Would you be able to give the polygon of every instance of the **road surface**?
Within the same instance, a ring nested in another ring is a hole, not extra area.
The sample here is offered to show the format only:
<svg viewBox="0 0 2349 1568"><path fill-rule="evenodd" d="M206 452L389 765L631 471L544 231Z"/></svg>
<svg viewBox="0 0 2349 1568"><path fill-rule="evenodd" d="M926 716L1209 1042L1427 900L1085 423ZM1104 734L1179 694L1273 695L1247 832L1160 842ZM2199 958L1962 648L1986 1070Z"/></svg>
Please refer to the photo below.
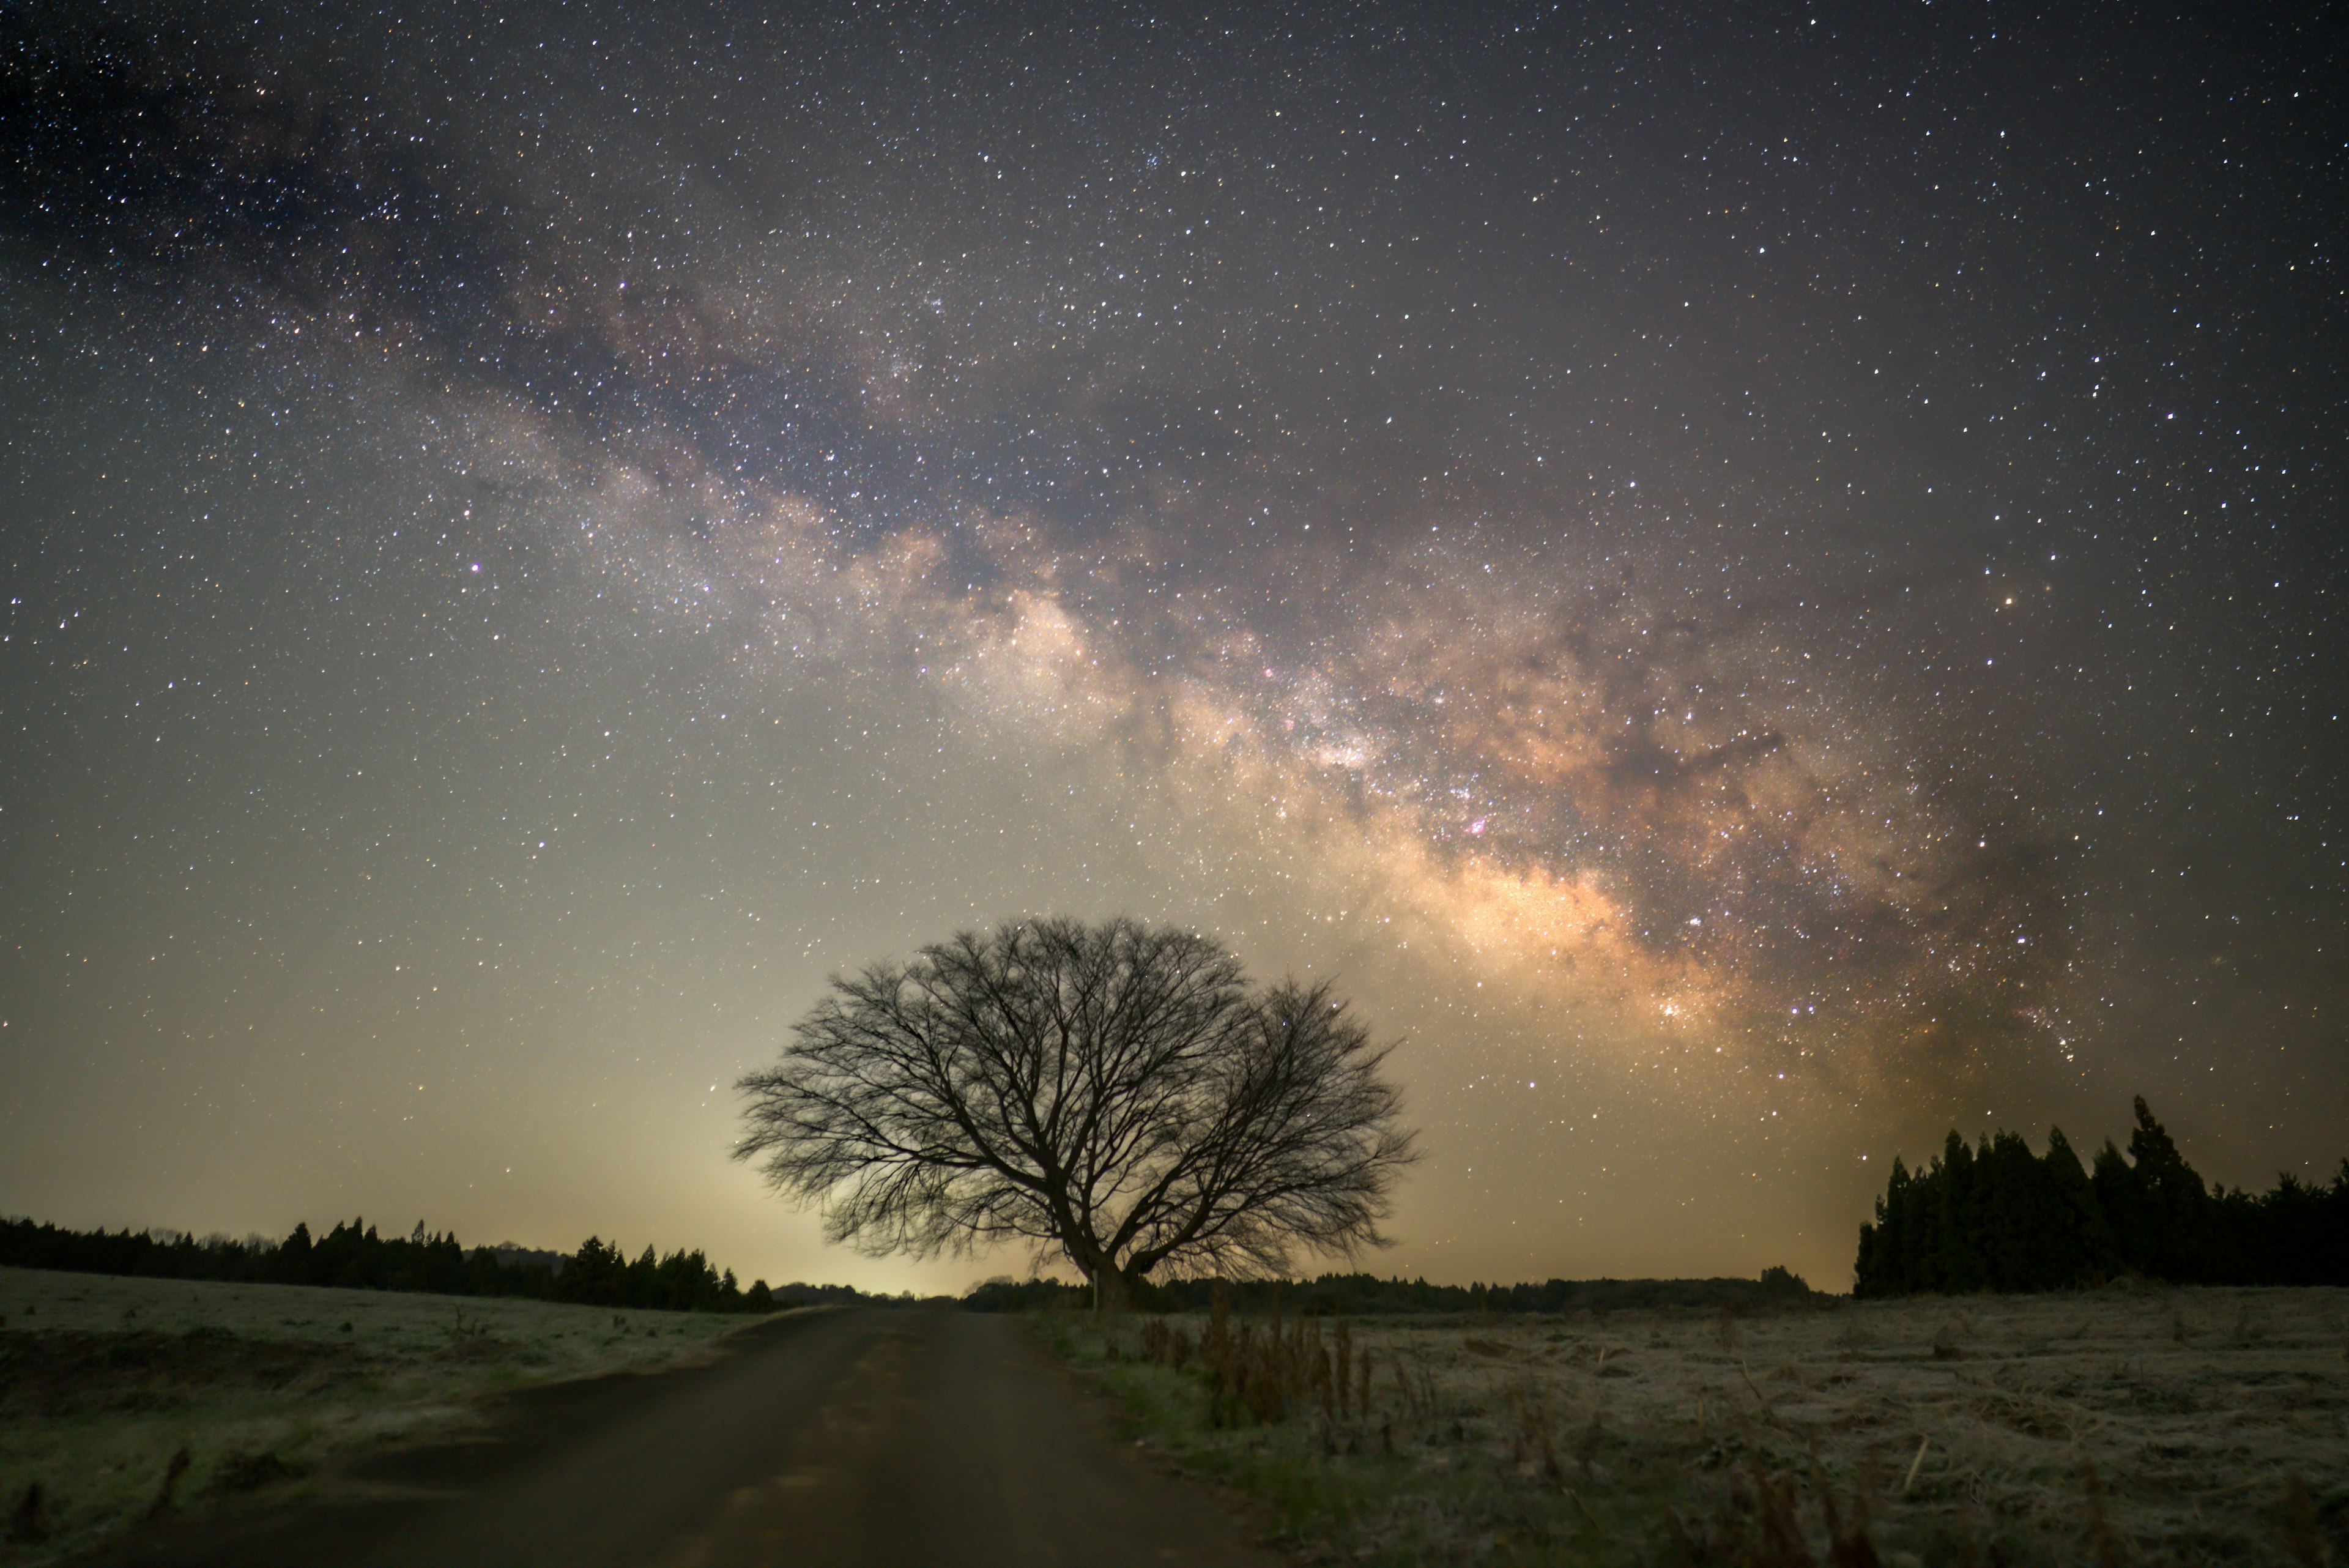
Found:
<svg viewBox="0 0 2349 1568"><path fill-rule="evenodd" d="M731 1336L730 1352L710 1366L552 1386L510 1395L473 1438L386 1452L330 1478L314 1501L145 1535L104 1560L145 1568L1124 1568L1152 1564L1268 1568L1277 1559L1246 1544L1238 1526L1208 1495L1160 1471L1145 1454L1114 1441L1101 1405L1074 1385L1018 1320L943 1310L861 1309L794 1314Z"/></svg>

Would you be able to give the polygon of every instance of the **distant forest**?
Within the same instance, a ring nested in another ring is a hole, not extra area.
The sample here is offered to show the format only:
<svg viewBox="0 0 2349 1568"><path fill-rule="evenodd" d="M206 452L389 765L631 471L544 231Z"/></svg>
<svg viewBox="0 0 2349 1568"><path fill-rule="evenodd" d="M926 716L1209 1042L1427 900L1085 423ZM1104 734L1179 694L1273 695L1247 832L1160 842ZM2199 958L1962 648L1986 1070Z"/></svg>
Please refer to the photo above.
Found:
<svg viewBox="0 0 2349 1568"><path fill-rule="evenodd" d="M517 1249L462 1248L453 1235L428 1233L420 1220L410 1236L386 1240L358 1219L315 1241L305 1222L281 1242L161 1231L80 1232L24 1220L0 1220L0 1266L152 1277L311 1285L533 1299L613 1307L685 1311L763 1313L782 1306L873 1300L849 1287L793 1284L773 1291L761 1280L742 1290L731 1271L715 1271L699 1250L660 1256L650 1246L631 1262L617 1245L591 1237L570 1256Z"/></svg>
<svg viewBox="0 0 2349 1568"><path fill-rule="evenodd" d="M1636 1310L1668 1306L1733 1309L1807 1299L1811 1292L1802 1278L1783 1268L1771 1268L1757 1280L1729 1278L1692 1280L1550 1280L1541 1283L1445 1285L1397 1278L1381 1280L1366 1273L1331 1274L1299 1281L1195 1279L1147 1284L1138 1293L1135 1306L1146 1312L1206 1312L1221 1291L1232 1311L1246 1315L1267 1315L1278 1310L1299 1315L1371 1315L1410 1314L1554 1314L1587 1310ZM980 1311L1022 1311L1049 1306L1082 1307L1091 1301L1089 1287L1042 1280L1015 1281L1007 1278L987 1282L964 1297L964 1305Z"/></svg>
<svg viewBox="0 0 2349 1568"><path fill-rule="evenodd" d="M2261 1194L2205 1185L2140 1096L2127 1155L2108 1140L2086 1170L2060 1128L2051 1128L2045 1153L2034 1156L2021 1135L2002 1130L1971 1147L1953 1129L1940 1158L1912 1175L1896 1157L1887 1192L1860 1231L1854 1293L1873 1298L1924 1293L2029 1292L2087 1286L2130 1275L2178 1284L2349 1284L2349 1158L2328 1185L2313 1185L2283 1173L2273 1189Z"/></svg>

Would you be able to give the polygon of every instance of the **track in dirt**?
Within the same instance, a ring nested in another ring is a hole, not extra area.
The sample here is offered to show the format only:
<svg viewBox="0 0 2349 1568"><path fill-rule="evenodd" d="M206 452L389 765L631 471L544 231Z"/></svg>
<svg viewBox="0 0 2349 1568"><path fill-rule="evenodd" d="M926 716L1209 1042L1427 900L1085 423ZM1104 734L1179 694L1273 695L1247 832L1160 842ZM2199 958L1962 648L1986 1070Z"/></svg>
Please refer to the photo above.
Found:
<svg viewBox="0 0 2349 1568"><path fill-rule="evenodd" d="M472 1439L389 1451L339 1473L310 1502L126 1543L98 1561L130 1568L291 1568L331 1562L347 1568L506 1568L558 1563L566 1568L905 1568L1181 1564L1215 1568L1272 1563L1212 1501L1112 1443L1102 1409L1078 1391L1018 1322L956 1312L865 1310L799 1314L735 1335L728 1354L709 1366L552 1386L512 1395Z"/></svg>

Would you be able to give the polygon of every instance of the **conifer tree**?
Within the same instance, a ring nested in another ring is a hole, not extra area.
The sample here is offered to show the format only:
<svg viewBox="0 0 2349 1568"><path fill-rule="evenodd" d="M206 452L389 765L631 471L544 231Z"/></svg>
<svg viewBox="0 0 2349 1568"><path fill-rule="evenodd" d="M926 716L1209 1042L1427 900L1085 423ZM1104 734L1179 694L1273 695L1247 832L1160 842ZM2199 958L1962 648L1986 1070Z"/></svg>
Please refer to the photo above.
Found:
<svg viewBox="0 0 2349 1568"><path fill-rule="evenodd" d="M2208 1232L2211 1197L2202 1179L2189 1166L2162 1125L2153 1117L2142 1096L2134 1101L2137 1126L2131 1135L2129 1153L2154 1219L2152 1262L2146 1272L2173 1281L2198 1281L2207 1275Z"/></svg>
<svg viewBox="0 0 2349 1568"><path fill-rule="evenodd" d="M2051 1127L2044 1154L2034 1157L2022 1136L2002 1130L1970 1147L1953 1129L1940 1157L1913 1175L1897 1156L1872 1222L1862 1225L1854 1291L1878 1296L1920 1292L2035 1291L2091 1285L2129 1272L2178 1283L2349 1283L2349 1158L2328 1186L2317 1187L2287 1174L2265 1195L2208 1188L2141 1097L2127 1154L2108 1140L2087 1173L2062 1129Z"/></svg>
<svg viewBox="0 0 2349 1568"><path fill-rule="evenodd" d="M2100 1282L2112 1273L2116 1261L2109 1231L2085 1168L2060 1126L2050 1128L2048 1146L2041 1162L2053 1205L2049 1221L2054 1232L2051 1244L2064 1262L2048 1288Z"/></svg>
<svg viewBox="0 0 2349 1568"><path fill-rule="evenodd" d="M1936 1288L1947 1293L1964 1293L1983 1288L1988 1282L1982 1268L1975 1162L1972 1150L1954 1129L1948 1135L1939 1173L1939 1225Z"/></svg>

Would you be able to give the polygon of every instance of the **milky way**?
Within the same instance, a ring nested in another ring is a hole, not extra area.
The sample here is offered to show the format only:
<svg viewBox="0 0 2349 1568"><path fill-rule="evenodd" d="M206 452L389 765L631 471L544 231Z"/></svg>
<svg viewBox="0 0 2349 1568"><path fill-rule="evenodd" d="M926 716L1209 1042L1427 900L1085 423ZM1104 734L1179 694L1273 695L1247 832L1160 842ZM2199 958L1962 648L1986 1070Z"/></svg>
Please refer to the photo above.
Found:
<svg viewBox="0 0 2349 1568"><path fill-rule="evenodd" d="M8 1070L0 1207L73 1220L274 1229L352 1211L558 1245L592 1231L702 1244L772 1274L962 1282L833 1257L727 1161L732 1077L764 1060L829 971L1028 909L1175 919L1228 939L1258 973L1330 972L1390 1036L1427 1147L1381 1266L1455 1278L1797 1268L1840 1285L1867 1189L1951 1124L2109 1132L2140 1089L2229 1180L2329 1163L2349 1098L2341 805L2342 128L2329 45L2281 13L2256 26L1965 10L1238 9L1224 14L578 6L212 9L19 6L0 39L0 328L8 341L0 994Z"/></svg>

